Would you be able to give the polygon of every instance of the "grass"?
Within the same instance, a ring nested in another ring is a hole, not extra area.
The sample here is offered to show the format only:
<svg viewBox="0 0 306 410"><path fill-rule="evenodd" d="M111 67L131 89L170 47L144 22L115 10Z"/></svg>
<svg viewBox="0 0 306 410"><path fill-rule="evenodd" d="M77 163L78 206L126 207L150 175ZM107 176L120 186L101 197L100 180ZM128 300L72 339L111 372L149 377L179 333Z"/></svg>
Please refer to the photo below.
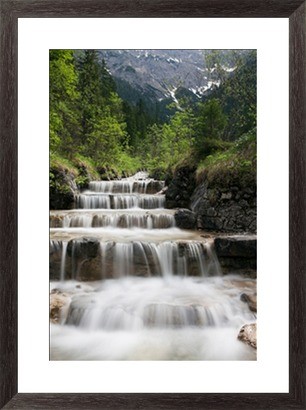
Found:
<svg viewBox="0 0 306 410"><path fill-rule="evenodd" d="M236 185L242 187L256 187L256 162L257 157L256 152L256 131L254 130L240 137L229 149L222 151L218 151L206 157L198 166L196 174L197 183L201 183L206 179L210 187L226 187Z"/></svg>
<svg viewBox="0 0 306 410"><path fill-rule="evenodd" d="M78 170L76 166L70 161L68 159L64 158L59 155L55 153L50 153L50 170L55 169L62 171L66 173L70 173L74 175L76 177L78 174Z"/></svg>

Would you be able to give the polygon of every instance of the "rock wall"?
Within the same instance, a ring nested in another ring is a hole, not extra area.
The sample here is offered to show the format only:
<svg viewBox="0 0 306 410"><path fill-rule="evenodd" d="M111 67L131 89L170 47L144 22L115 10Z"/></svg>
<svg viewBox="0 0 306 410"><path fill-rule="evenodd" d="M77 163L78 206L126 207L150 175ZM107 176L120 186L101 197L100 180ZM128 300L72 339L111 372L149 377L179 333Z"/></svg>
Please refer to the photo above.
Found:
<svg viewBox="0 0 306 410"><path fill-rule="evenodd" d="M241 232L255 233L257 228L256 219L257 215L256 196L256 187L252 186L239 186L238 182L221 187L209 184L208 179L204 177L204 181L197 185L195 175L195 168L183 167L176 171L168 186L166 193L166 208L188 208L189 212L187 210L179 211L176 215L176 222L178 226L183 229L202 229L207 231L230 232Z"/></svg>
<svg viewBox="0 0 306 410"><path fill-rule="evenodd" d="M165 205L166 208L189 208L190 204L190 198L196 186L195 174L196 168L192 167L185 166L176 170L173 177L169 182L167 192L166 190Z"/></svg>
<svg viewBox="0 0 306 410"><path fill-rule="evenodd" d="M230 186L226 188L209 187L206 180L195 189L191 198L190 205L191 209L197 214L197 229L221 231L228 232L248 232L252 233L256 231L257 224L256 223L257 210L256 205L256 189L250 187L242 188L238 186Z"/></svg>

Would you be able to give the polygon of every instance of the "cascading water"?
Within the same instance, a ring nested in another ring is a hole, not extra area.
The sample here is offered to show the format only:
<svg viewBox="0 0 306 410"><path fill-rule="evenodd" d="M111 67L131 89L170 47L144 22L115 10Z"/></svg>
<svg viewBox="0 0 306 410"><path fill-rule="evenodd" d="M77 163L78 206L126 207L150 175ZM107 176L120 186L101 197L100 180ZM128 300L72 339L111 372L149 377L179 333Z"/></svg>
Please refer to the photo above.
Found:
<svg viewBox="0 0 306 410"><path fill-rule="evenodd" d="M50 216L50 259L51 295L68 295L69 305L63 309L59 324L51 324L51 360L255 360L257 355L253 349L237 340L237 333L242 324L254 321L255 316L240 299L241 291L252 291L256 285L255 280L245 280L237 276L222 277L219 264L211 243L196 232L178 229L175 225L175 211L164 209L163 182L150 179L142 171L133 177L115 181L94 181L89 184L89 190L76 197L76 209L65 211L51 211Z"/></svg>

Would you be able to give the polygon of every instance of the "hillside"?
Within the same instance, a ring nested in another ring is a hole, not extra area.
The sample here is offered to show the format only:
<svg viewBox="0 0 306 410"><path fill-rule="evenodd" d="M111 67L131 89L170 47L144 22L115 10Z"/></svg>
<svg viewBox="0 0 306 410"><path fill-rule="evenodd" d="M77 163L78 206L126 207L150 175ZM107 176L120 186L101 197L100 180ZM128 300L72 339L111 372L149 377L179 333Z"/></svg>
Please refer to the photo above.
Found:
<svg viewBox="0 0 306 410"><path fill-rule="evenodd" d="M183 96L193 104L199 101L212 87L220 84L220 80L216 74L216 69L213 50L99 50L100 58L105 61L117 85L117 91L121 98L134 105L142 98L149 112L164 122L175 110L166 108L169 104L174 103L175 109L179 108L179 99ZM229 76L235 69L236 61L231 50L221 50L220 54L221 58L219 62L225 76ZM238 56L247 54L244 50L237 52Z"/></svg>

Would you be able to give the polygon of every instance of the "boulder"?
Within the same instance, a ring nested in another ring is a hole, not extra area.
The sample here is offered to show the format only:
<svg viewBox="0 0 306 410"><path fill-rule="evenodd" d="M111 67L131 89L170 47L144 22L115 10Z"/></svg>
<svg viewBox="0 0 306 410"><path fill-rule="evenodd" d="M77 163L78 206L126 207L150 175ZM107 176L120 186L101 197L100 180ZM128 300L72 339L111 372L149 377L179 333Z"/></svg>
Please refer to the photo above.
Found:
<svg viewBox="0 0 306 410"><path fill-rule="evenodd" d="M242 327L239 332L238 337L239 340L249 345L255 349L257 349L257 326L256 322L251 324L247 324L243 326Z"/></svg>
<svg viewBox="0 0 306 410"><path fill-rule="evenodd" d="M197 220L197 216L194 212L187 209L180 209L175 213L175 217L176 225L177 227L183 229L195 229L196 224Z"/></svg>
<svg viewBox="0 0 306 410"><path fill-rule="evenodd" d="M68 311L71 300L71 298L68 294L60 292L59 290L55 289L53 289L50 295L50 319L51 323L56 324L64 322L67 316Z"/></svg>

